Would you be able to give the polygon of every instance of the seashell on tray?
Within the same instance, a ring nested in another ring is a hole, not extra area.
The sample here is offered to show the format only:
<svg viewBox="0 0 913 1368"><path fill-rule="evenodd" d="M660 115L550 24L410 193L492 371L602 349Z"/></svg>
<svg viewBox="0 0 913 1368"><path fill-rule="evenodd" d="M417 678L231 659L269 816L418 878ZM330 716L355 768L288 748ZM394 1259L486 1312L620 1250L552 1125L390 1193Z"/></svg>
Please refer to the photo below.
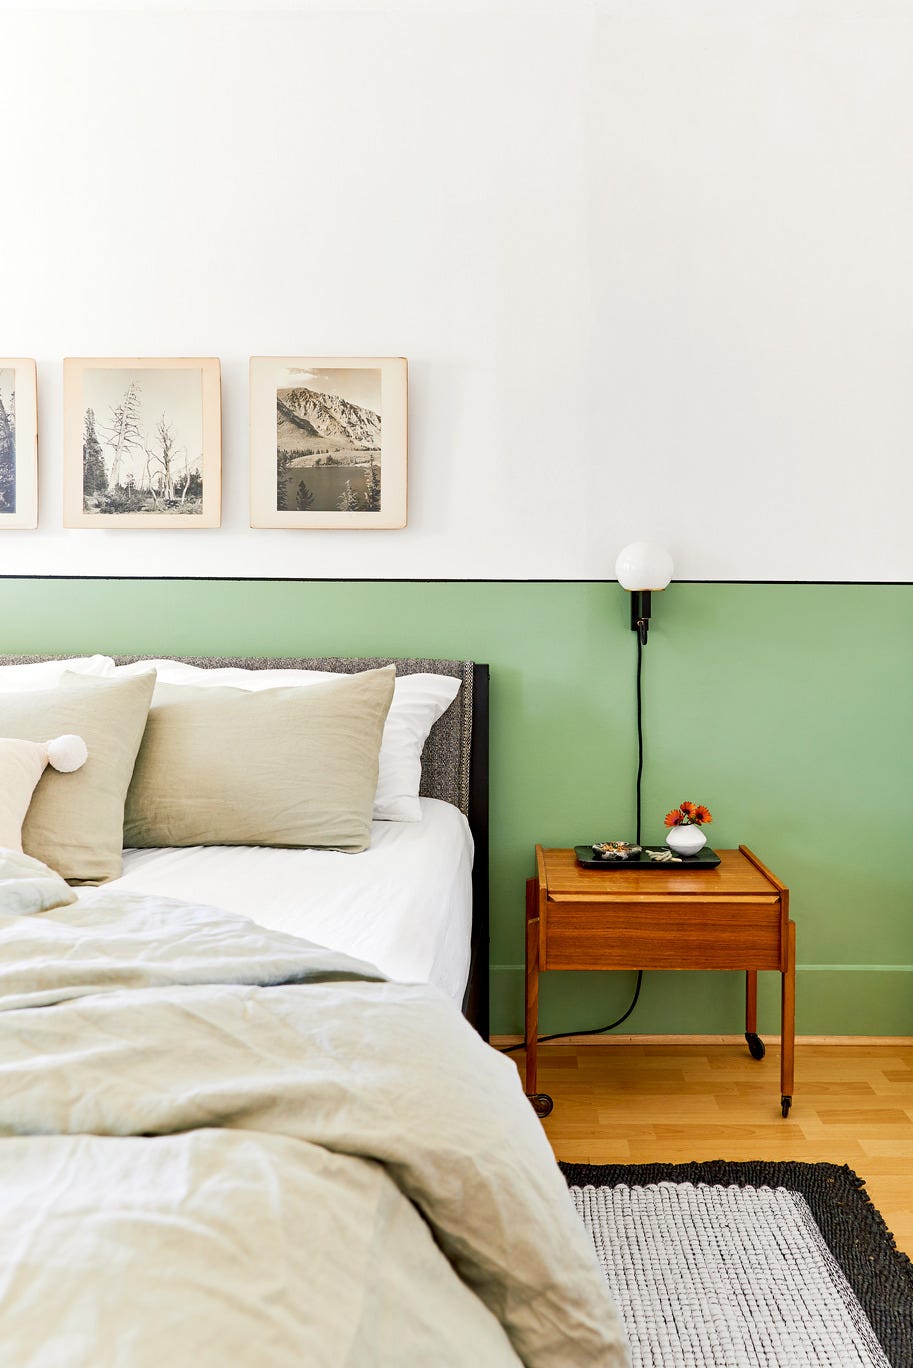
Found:
<svg viewBox="0 0 913 1368"><path fill-rule="evenodd" d="M593 844L592 849L595 858L610 861L621 861L626 860L641 852L641 846L624 841L608 841Z"/></svg>

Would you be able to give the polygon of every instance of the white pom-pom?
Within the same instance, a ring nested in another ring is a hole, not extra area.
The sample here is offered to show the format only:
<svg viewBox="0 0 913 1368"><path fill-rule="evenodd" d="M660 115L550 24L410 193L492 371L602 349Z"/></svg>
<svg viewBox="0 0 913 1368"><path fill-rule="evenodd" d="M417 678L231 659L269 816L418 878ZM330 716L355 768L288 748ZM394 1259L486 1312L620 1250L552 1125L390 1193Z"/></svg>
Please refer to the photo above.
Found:
<svg viewBox="0 0 913 1368"><path fill-rule="evenodd" d="M80 768L85 762L88 756L88 752L86 744L82 737L74 734L69 734L58 737L47 743L48 760L52 767L61 772L71 772Z"/></svg>

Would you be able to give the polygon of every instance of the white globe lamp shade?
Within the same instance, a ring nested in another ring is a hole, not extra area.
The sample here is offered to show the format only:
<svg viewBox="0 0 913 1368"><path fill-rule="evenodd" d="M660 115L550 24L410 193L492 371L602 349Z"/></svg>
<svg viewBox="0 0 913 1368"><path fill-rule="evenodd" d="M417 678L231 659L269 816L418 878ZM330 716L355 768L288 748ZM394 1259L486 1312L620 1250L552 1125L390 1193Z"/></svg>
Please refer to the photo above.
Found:
<svg viewBox="0 0 913 1368"><path fill-rule="evenodd" d="M658 591L668 586L673 576L673 561L668 551L659 545L643 542L635 542L623 548L616 559L615 570L618 581L626 591Z"/></svg>

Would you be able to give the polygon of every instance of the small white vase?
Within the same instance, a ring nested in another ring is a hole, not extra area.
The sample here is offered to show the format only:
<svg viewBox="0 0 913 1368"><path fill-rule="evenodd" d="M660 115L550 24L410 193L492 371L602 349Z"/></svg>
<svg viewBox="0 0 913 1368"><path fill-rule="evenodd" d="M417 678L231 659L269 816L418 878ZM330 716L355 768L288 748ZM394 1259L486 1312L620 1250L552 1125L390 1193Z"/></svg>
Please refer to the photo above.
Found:
<svg viewBox="0 0 913 1368"><path fill-rule="evenodd" d="M666 844L677 854L681 856L688 856L695 855L706 843L707 838L700 826L690 824L674 826L670 829L666 839Z"/></svg>

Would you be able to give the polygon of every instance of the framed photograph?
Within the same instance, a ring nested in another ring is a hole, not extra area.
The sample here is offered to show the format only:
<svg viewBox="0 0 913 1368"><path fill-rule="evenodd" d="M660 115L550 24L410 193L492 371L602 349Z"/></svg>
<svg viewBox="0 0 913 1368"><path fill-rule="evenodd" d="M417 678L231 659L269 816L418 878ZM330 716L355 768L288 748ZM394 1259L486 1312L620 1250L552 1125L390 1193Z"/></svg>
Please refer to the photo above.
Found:
<svg viewBox="0 0 913 1368"><path fill-rule="evenodd" d="M0 359L0 531L7 529L35 529L37 525L37 373L35 361L29 358Z"/></svg>
<svg viewBox="0 0 913 1368"><path fill-rule="evenodd" d="M250 364L251 392L251 526L259 528L403 528L407 520L407 361L400 357L253 357Z"/></svg>
<svg viewBox="0 0 913 1368"><path fill-rule="evenodd" d="M220 526L221 492L221 421L220 366L217 358L72 358L64 361L64 526L74 528L211 528Z"/></svg>

